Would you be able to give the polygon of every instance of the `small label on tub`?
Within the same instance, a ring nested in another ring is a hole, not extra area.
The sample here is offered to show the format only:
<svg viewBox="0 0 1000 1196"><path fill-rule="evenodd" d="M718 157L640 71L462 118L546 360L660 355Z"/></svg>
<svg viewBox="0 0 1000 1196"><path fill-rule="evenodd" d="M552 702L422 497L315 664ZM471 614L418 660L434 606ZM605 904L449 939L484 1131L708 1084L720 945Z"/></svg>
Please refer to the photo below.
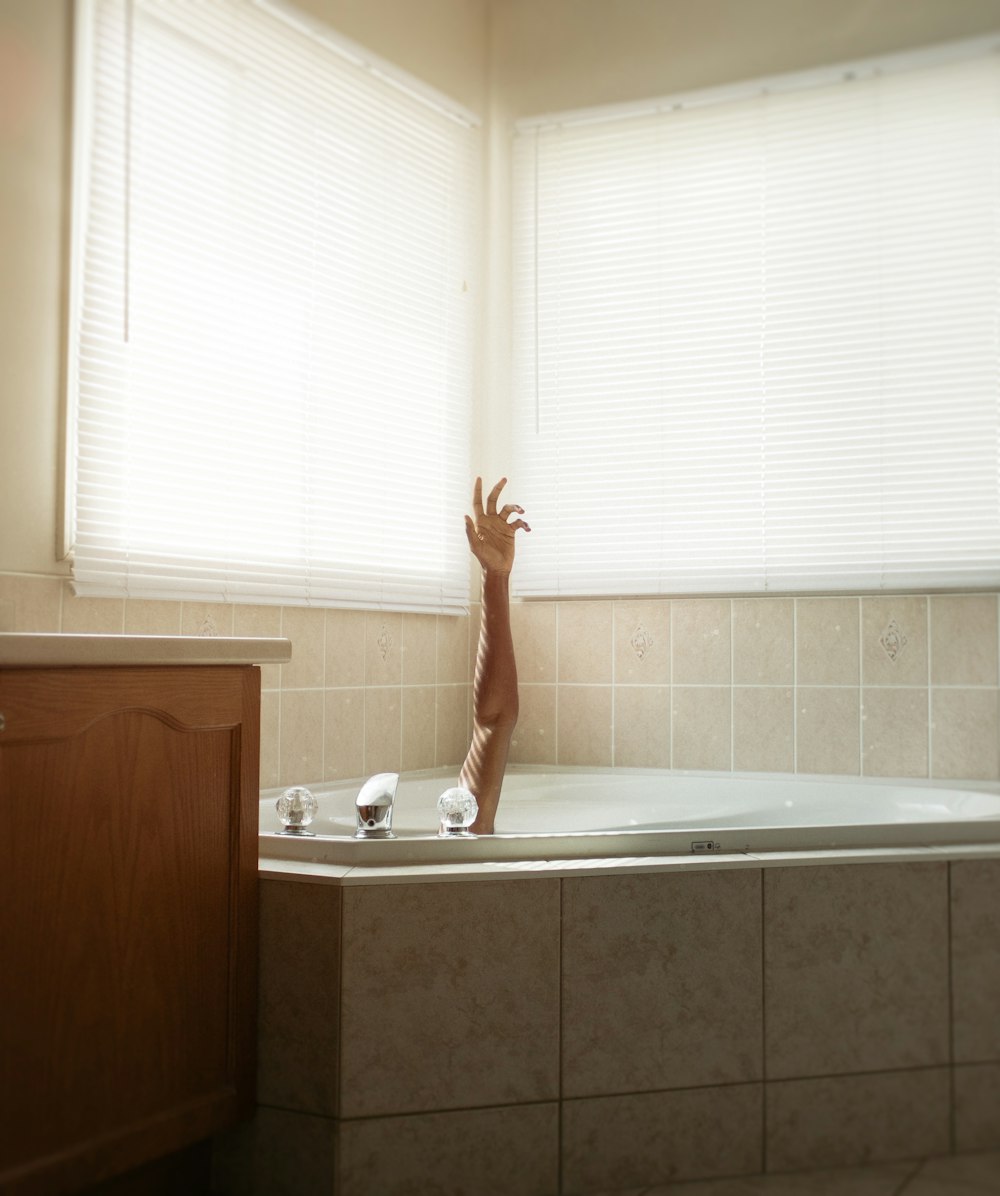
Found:
<svg viewBox="0 0 1000 1196"><path fill-rule="evenodd" d="M721 851L721 844L715 841L710 840L697 840L691 842L691 853L708 853Z"/></svg>

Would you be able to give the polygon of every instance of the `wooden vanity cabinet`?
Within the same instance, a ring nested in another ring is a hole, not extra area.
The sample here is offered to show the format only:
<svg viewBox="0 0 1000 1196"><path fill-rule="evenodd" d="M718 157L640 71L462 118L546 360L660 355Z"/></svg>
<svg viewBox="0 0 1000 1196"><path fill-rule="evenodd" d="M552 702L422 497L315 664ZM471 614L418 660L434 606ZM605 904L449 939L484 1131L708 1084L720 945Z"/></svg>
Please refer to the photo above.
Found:
<svg viewBox="0 0 1000 1196"><path fill-rule="evenodd" d="M223 1130L254 1107L255 1058L257 825L260 673L254 666L0 668L0 1193L48 1196L74 1192Z"/></svg>

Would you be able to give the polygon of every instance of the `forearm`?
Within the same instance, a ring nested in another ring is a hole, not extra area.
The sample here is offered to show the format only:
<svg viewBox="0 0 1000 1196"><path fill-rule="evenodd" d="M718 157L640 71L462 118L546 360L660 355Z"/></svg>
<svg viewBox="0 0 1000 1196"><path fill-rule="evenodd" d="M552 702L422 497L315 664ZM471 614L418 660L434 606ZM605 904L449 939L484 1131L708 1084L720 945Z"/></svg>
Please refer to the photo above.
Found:
<svg viewBox="0 0 1000 1196"><path fill-rule="evenodd" d="M473 694L474 721L486 727L515 725L518 713L518 691L516 665L510 621L509 592L509 574L483 570L481 618Z"/></svg>
<svg viewBox="0 0 1000 1196"><path fill-rule="evenodd" d="M518 714L517 676L509 613L509 574L483 570L482 609L473 696L473 734L471 747L461 773L460 782L475 794L481 809L472 830L482 833L492 833L511 738Z"/></svg>

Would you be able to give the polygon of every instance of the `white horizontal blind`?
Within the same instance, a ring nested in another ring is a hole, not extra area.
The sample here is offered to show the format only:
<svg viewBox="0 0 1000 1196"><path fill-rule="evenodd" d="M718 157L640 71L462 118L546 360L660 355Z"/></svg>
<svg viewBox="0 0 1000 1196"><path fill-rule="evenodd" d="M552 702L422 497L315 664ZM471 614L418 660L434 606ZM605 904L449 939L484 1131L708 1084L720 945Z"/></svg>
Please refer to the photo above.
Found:
<svg viewBox="0 0 1000 1196"><path fill-rule="evenodd" d="M468 602L467 548L461 518L467 500L479 134L465 115L402 77L374 68L347 47L252 0L95 0L82 6L88 136L77 168L80 190L71 385L76 401L76 514L74 574L77 593L457 611Z"/></svg>
<svg viewBox="0 0 1000 1196"><path fill-rule="evenodd" d="M533 519L532 552L517 567L517 592L528 595L852 590L996 586L1000 581L1000 340L1000 56L979 46L922 58L749 88L738 97L695 96L638 111L617 110L535 122L520 129L515 144L515 429L518 493Z"/></svg>

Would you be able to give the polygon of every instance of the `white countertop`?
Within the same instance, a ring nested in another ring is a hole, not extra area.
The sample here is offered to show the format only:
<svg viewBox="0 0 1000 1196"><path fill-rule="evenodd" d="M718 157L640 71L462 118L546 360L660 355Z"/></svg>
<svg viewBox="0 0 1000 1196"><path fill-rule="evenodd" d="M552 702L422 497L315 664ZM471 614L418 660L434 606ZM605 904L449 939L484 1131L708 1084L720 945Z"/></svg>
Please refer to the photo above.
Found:
<svg viewBox="0 0 1000 1196"><path fill-rule="evenodd" d="M0 668L36 667L188 665L238 665L288 662L291 658L291 643L288 639L199 636L165 636L29 633L0 633Z"/></svg>

